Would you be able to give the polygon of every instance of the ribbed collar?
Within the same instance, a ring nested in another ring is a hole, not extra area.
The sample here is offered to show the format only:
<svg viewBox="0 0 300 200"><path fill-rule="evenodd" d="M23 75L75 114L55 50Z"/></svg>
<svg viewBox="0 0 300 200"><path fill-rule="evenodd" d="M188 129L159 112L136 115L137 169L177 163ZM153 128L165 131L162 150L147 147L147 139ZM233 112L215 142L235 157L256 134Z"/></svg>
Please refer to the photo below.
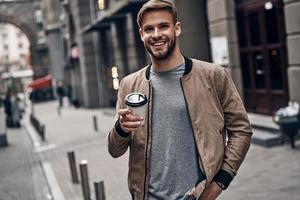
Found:
<svg viewBox="0 0 300 200"><path fill-rule="evenodd" d="M185 71L183 75L187 75L192 69L192 60L189 58L184 56L185 62ZM152 63L150 63L147 68L146 71L145 75L147 80L149 80L150 76L150 71Z"/></svg>

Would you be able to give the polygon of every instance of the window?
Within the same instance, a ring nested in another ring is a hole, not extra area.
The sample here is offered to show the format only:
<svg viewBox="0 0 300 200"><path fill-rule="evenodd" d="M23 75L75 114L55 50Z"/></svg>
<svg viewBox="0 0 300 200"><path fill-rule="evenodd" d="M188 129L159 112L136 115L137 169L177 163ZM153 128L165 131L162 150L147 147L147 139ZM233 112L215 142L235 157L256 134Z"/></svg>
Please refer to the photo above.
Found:
<svg viewBox="0 0 300 200"><path fill-rule="evenodd" d="M25 55L24 54L20 54L19 57L20 59L24 59L25 57Z"/></svg>
<svg viewBox="0 0 300 200"><path fill-rule="evenodd" d="M251 44L255 46L260 44L261 42L261 38L259 23L258 12L252 12L254 13L249 13L248 18L249 21L250 35Z"/></svg>
<svg viewBox="0 0 300 200"><path fill-rule="evenodd" d="M241 53L241 61L243 77L243 82L244 86L246 89L250 89L251 87L251 74L249 70L248 57L246 53Z"/></svg>
<svg viewBox="0 0 300 200"><path fill-rule="evenodd" d="M18 37L16 38L21 38L23 34L21 33L23 32L17 32L16 36Z"/></svg>
<svg viewBox="0 0 300 200"><path fill-rule="evenodd" d="M3 40L7 39L7 34L5 33L2 34L2 38Z"/></svg>
<svg viewBox="0 0 300 200"><path fill-rule="evenodd" d="M270 44L274 43L278 43L279 41L279 30L278 25L279 27L278 19L276 11L276 8L271 8L273 9L265 10L264 9L265 14L266 30L267 38L267 42Z"/></svg>
<svg viewBox="0 0 300 200"><path fill-rule="evenodd" d="M237 21L238 31L239 29L238 33L239 43L241 47L245 47L247 45L246 38L246 27L245 23L244 12L237 12Z"/></svg>
<svg viewBox="0 0 300 200"><path fill-rule="evenodd" d="M35 19L37 23L43 23L43 17L42 13L43 15L42 10L38 9L40 10L36 10L35 13Z"/></svg>
<svg viewBox="0 0 300 200"><path fill-rule="evenodd" d="M255 52L252 54L253 70L254 68L255 78L256 87L257 89L261 89L265 88L265 73L264 69L263 56L262 52Z"/></svg>
<svg viewBox="0 0 300 200"><path fill-rule="evenodd" d="M269 50L268 54L269 56L271 76L271 85L272 89L283 89L283 84L281 64L281 52L277 49L271 49L273 50Z"/></svg>

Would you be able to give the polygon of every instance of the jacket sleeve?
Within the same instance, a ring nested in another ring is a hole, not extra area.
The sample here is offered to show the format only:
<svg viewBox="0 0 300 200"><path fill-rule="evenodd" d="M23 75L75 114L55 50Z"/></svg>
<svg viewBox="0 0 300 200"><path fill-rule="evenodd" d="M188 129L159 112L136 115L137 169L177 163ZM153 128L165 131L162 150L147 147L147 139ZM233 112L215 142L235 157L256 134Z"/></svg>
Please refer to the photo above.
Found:
<svg viewBox="0 0 300 200"><path fill-rule="evenodd" d="M218 73L215 73L215 81L220 102L222 106L224 115L225 127L227 134L228 140L225 148L223 164L220 170L217 174L214 179L218 184L221 184L223 189L226 189L233 178L236 174L238 169L243 161L249 148L251 141L252 132L250 124L247 113L244 107L243 103L233 82L229 73L226 69L222 68L218 68Z"/></svg>
<svg viewBox="0 0 300 200"><path fill-rule="evenodd" d="M131 140L131 134L125 133L121 128L118 119L119 118L118 114L118 110L123 107L123 97L122 92L123 80L122 80L119 87L118 96L116 107L116 113L115 120L116 122L113 128L109 131L108 136L108 150L111 156L115 158L122 156L127 150Z"/></svg>

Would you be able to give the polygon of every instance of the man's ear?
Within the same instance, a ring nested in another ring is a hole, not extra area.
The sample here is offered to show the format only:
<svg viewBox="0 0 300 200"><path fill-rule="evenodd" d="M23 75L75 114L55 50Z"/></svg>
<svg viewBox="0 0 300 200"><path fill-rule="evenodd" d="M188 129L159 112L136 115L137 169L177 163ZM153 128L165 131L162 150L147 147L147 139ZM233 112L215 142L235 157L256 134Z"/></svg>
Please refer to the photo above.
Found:
<svg viewBox="0 0 300 200"><path fill-rule="evenodd" d="M181 23L180 22L176 22L175 27L175 34L177 37L180 36L181 32Z"/></svg>
<svg viewBox="0 0 300 200"><path fill-rule="evenodd" d="M143 34L142 28L139 28L139 32L142 43L143 41L144 43Z"/></svg>

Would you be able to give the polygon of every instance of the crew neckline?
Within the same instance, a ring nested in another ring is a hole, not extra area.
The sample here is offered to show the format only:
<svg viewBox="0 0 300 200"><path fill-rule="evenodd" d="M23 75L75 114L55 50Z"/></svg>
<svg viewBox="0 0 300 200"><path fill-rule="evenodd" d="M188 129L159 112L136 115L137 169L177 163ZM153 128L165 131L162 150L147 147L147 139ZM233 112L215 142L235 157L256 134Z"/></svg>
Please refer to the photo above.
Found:
<svg viewBox="0 0 300 200"><path fill-rule="evenodd" d="M182 72L182 73L183 74L185 70L185 63L183 63L181 64L175 68L167 71L157 72L153 71L153 69L154 68L150 67L150 73L154 75L158 75L162 76L167 75L174 75L172 74L176 75L178 74L178 72ZM181 73L179 73L180 74L181 74Z"/></svg>

